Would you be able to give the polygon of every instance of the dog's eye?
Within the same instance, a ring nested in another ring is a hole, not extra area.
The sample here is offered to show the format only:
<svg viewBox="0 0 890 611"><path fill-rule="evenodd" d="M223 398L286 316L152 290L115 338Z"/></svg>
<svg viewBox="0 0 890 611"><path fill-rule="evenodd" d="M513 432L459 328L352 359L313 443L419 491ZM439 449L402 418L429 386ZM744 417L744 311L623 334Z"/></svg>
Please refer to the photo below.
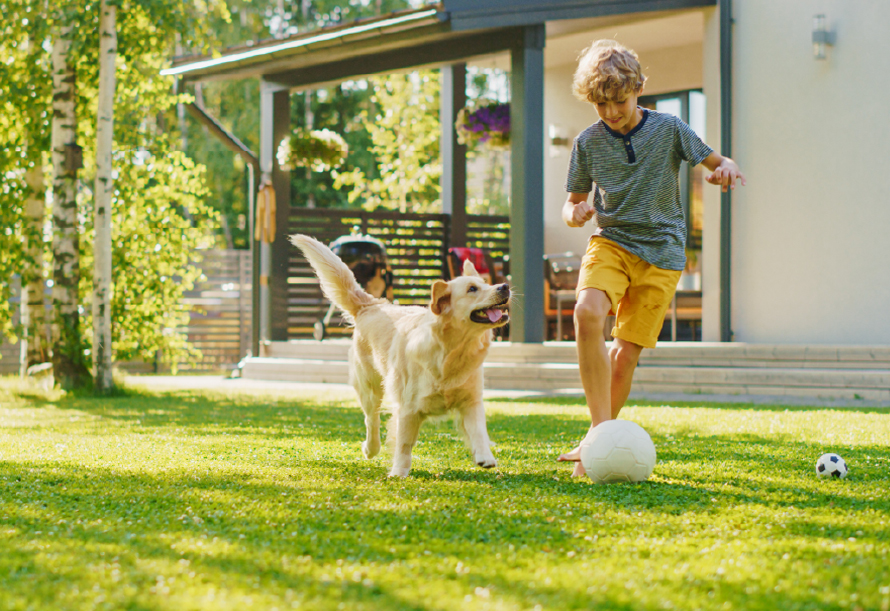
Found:
<svg viewBox="0 0 890 611"><path fill-rule="evenodd" d="M473 286L471 285L468 289L467 293L477 292L478 290L479 289L475 286Z"/></svg>

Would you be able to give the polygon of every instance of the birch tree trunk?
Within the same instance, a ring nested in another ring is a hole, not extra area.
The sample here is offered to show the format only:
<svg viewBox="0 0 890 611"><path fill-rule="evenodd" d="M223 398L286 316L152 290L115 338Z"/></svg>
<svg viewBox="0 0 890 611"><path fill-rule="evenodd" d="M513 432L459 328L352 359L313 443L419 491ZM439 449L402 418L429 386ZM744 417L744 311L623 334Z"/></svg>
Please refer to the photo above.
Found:
<svg viewBox="0 0 890 611"><path fill-rule="evenodd" d="M76 197L77 171L76 164L66 162L66 152L76 147L75 73L69 59L71 26L64 26L53 40L52 58L53 92L52 144L53 187L53 287L52 356L54 376L65 390L85 385L89 375L84 358L80 323L78 286L80 277L79 244Z"/></svg>
<svg viewBox="0 0 890 611"><path fill-rule="evenodd" d="M28 367L49 361L48 343L46 337L46 319L44 303L45 280L44 275L44 254L43 235L45 219L45 184L42 164L38 159L33 167L25 173L25 181L29 188L29 193L24 208L24 252L25 258L22 275L21 322L24 332L21 343L21 360L20 365L22 376L26 373Z"/></svg>
<svg viewBox="0 0 890 611"><path fill-rule="evenodd" d="M100 5L99 42L99 77L96 154L97 173L94 191L95 202L94 215L95 236L94 245L94 285L92 310L93 324L93 344L92 349L96 390L100 392L108 392L113 388L112 373L111 318L112 278L111 253L111 210L113 186L112 159L116 48L117 44L116 23L116 7L102 0Z"/></svg>

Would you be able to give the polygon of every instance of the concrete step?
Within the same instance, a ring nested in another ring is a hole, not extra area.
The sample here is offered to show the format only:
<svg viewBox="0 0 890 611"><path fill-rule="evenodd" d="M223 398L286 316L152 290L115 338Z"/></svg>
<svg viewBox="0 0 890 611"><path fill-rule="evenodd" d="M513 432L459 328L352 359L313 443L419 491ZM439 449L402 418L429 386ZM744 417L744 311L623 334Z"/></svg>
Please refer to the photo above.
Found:
<svg viewBox="0 0 890 611"><path fill-rule="evenodd" d="M770 395L802 397L850 399L890 402L890 371L878 369L872 370L754 367L685 367L648 365L636 368L633 391L640 393L659 393ZM485 386L490 389L554 391L579 394L583 392L578 367L576 363L553 363L485 362ZM245 361L241 377L256 379L330 383L348 383L348 362L344 359L314 359L275 357L255 357Z"/></svg>
<svg viewBox="0 0 890 611"><path fill-rule="evenodd" d="M736 343L666 342L653 349L644 349L640 361L640 367L657 366L700 367L824 369L841 369L890 370L890 346L814 346L768 345ZM545 342L541 344L514 344L510 342L493 342L487 359L488 363L577 363L577 348L575 342ZM312 340L296 340L285 342L269 342L262 347L261 356L272 357L346 360L350 344L350 339L332 339L319 342Z"/></svg>
<svg viewBox="0 0 890 611"><path fill-rule="evenodd" d="M704 367L722 367L844 369L890 370L890 346L776 345L735 343L667 342L652 350L644 350L639 365L662 365Z"/></svg>
<svg viewBox="0 0 890 611"><path fill-rule="evenodd" d="M260 357L275 358L329 359L346 360L349 348L352 344L351 339L327 339L323 341L307 340L277 341L261 344Z"/></svg>
<svg viewBox="0 0 890 611"><path fill-rule="evenodd" d="M345 359L335 360L288 358L251 357L244 360L241 370L241 377L245 378L263 380L307 382L320 383L348 383L348 363Z"/></svg>
<svg viewBox="0 0 890 611"><path fill-rule="evenodd" d="M740 367L668 367L649 366L636 368L633 387L635 392L659 393L666 392L685 393L779 395L890 401L890 372L882 370L843 370L783 369ZM486 387L495 389L582 391L580 375L576 365L556 364L526 365L486 363L485 372Z"/></svg>

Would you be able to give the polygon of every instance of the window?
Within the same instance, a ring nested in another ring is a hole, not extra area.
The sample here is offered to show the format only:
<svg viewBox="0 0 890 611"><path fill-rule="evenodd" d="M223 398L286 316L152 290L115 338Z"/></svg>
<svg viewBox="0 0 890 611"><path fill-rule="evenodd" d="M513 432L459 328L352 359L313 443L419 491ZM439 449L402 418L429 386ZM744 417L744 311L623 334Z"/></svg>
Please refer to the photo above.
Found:
<svg viewBox="0 0 890 611"><path fill-rule="evenodd" d="M687 264L678 284L678 290L662 329L659 340L701 340L701 316L702 306L701 257L703 226L703 190L705 169L701 164L691 169L685 161L681 167L679 176L680 196L686 220L687 232L686 248ZM701 139L705 142L705 97L701 91L689 90L659 95L639 97L639 105L645 108L675 115L688 124Z"/></svg>
<svg viewBox="0 0 890 611"><path fill-rule="evenodd" d="M703 201L702 197L705 168L701 165L691 168L684 161L680 171L680 194L687 225L687 267L681 282L681 288L701 290L700 258L702 245L703 217ZM701 91L689 90L680 92L640 97L639 104L645 108L675 115L688 124L702 140L706 142L705 125L705 97Z"/></svg>

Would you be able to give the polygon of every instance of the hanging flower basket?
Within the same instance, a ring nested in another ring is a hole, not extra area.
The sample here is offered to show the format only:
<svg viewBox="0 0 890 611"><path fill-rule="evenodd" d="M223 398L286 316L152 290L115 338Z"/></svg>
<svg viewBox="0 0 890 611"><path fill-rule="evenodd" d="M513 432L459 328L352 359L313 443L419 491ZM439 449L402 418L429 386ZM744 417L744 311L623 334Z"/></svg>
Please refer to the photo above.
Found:
<svg viewBox="0 0 890 611"><path fill-rule="evenodd" d="M290 170L296 167L308 167L317 172L327 171L342 164L348 152L348 147L344 139L337 133L327 129L315 130L297 129L290 136L283 139L278 147L277 158L282 169Z"/></svg>
<svg viewBox="0 0 890 611"><path fill-rule="evenodd" d="M455 125L459 143L471 146L481 144L491 148L500 149L510 148L510 104L484 99L480 99L468 105L459 111Z"/></svg>

